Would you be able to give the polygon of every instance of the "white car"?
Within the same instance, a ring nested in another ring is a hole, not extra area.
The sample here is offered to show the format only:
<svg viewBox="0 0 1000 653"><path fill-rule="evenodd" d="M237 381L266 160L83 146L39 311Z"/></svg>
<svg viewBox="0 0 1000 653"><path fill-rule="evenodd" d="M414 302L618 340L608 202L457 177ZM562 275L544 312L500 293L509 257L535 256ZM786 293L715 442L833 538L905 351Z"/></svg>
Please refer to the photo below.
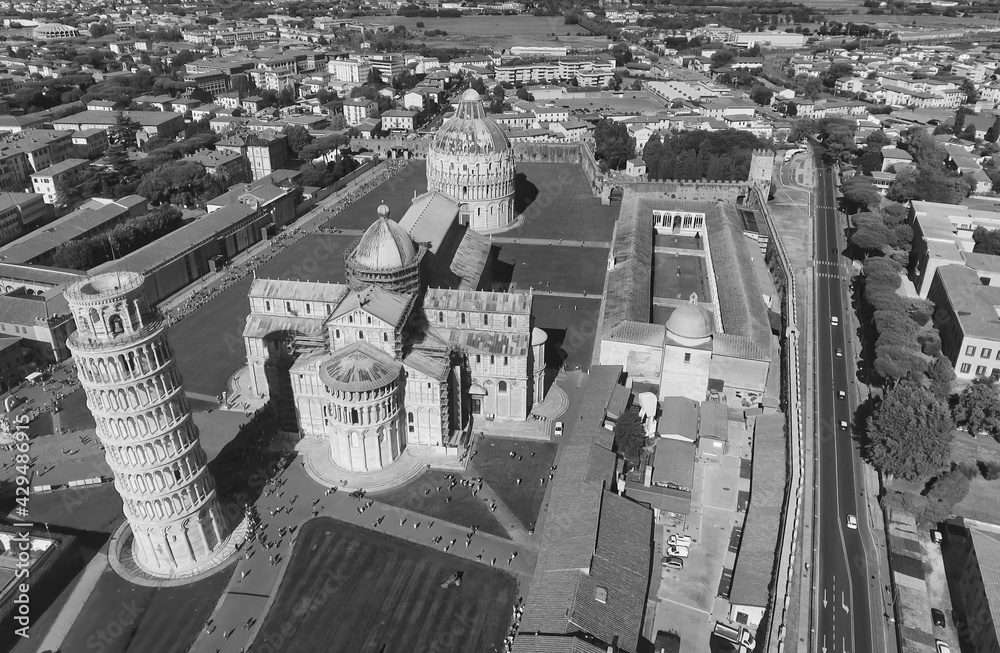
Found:
<svg viewBox="0 0 1000 653"><path fill-rule="evenodd" d="M666 553L668 556L682 558L687 558L689 555L689 549L687 546L679 545L675 545L671 546L668 546Z"/></svg>
<svg viewBox="0 0 1000 653"><path fill-rule="evenodd" d="M846 399L846 395L845 391L841 390L839 391L838 392L838 398L842 400L845 399Z"/></svg>
<svg viewBox="0 0 1000 653"><path fill-rule="evenodd" d="M839 317L835 316L831 316L831 325L834 326L838 326L839 324Z"/></svg>
<svg viewBox="0 0 1000 653"><path fill-rule="evenodd" d="M841 420L840 419L839 424L840 429L845 430L848 428L848 424L846 420Z"/></svg>
<svg viewBox="0 0 1000 653"><path fill-rule="evenodd" d="M857 528L857 520L855 515L849 514L847 517L847 526L849 529L856 530Z"/></svg>
<svg viewBox="0 0 1000 653"><path fill-rule="evenodd" d="M838 357L843 357L843 352L842 348L838 347L836 348L835 349L835 355Z"/></svg>
<svg viewBox="0 0 1000 653"><path fill-rule="evenodd" d="M563 435L564 430L564 423L560 421L555 422L554 433L556 437Z"/></svg>
<svg viewBox="0 0 1000 653"><path fill-rule="evenodd" d="M671 534L668 538L667 543L672 546L684 546L689 547L692 543L692 537L684 535Z"/></svg>

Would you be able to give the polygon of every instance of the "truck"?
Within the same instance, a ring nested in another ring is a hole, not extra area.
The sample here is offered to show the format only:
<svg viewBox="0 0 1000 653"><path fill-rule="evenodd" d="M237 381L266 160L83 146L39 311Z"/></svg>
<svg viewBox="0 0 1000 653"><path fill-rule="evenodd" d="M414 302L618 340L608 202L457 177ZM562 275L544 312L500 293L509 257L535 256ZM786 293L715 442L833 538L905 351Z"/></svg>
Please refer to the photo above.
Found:
<svg viewBox="0 0 1000 653"><path fill-rule="evenodd" d="M730 642L738 646L741 653L752 651L756 648L756 643L755 639L748 629L742 626L733 626L720 621L716 623L713 633L720 638Z"/></svg>

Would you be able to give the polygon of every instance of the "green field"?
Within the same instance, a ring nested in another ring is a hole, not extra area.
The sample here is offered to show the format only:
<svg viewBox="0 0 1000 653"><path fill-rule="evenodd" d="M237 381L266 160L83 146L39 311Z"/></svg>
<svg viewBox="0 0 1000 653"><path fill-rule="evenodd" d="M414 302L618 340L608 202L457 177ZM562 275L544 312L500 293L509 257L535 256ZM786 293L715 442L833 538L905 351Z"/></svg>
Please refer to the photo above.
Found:
<svg viewBox="0 0 1000 653"><path fill-rule="evenodd" d="M310 651L369 653L405 651L416 653L443 653L499 650L509 622L517 584L512 576L491 567L327 518L318 518L303 526L274 602L250 650L296 653ZM462 586L444 589L439 586L457 572L462 573Z"/></svg>
<svg viewBox="0 0 1000 653"><path fill-rule="evenodd" d="M450 482L442 471L428 471L404 485L383 493L372 493L372 497L380 502L422 514L431 518L445 520L451 523L470 528L478 524L480 531L510 540L506 530L499 524L483 500L478 496L473 496L471 489L460 484L450 490Z"/></svg>
<svg viewBox="0 0 1000 653"><path fill-rule="evenodd" d="M533 313L535 317L535 326L544 330L548 336L546 347L546 367L557 367L564 364L573 370L578 366L584 369L589 369L593 352L597 329L600 307L600 298L582 299L543 295L536 295L533 304Z"/></svg>
<svg viewBox="0 0 1000 653"><path fill-rule="evenodd" d="M687 300L692 292L696 292L701 302L710 300L708 289L706 268L703 257L657 253L654 257L653 288L653 296L666 299L674 299Z"/></svg>
<svg viewBox="0 0 1000 653"><path fill-rule="evenodd" d="M484 437L477 442L475 455L472 461L473 469L499 497L526 530L534 529L548 482L548 478L558 445L551 442L518 440L494 437ZM544 485L539 483L540 478L546 479ZM515 457L509 455L513 450Z"/></svg>
<svg viewBox="0 0 1000 653"><path fill-rule="evenodd" d="M421 33L421 29L415 25L419 22L424 23L427 29L445 30L447 37L434 37L420 41L431 47L462 47L464 43L471 47L481 47L485 45L502 45L508 47L516 45L565 46L576 48L590 48L605 49L608 45L607 39L591 35L588 31L578 25L566 25L562 16L546 17L522 16L471 16L459 18L409 18L396 16L365 17L361 22L366 25L402 25L412 32Z"/></svg>

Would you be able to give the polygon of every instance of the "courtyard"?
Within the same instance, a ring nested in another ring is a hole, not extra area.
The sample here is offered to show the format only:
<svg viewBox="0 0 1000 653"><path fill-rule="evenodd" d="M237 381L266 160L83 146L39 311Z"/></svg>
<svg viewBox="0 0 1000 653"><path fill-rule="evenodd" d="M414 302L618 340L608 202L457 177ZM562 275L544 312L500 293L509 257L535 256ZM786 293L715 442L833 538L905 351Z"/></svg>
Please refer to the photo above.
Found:
<svg viewBox="0 0 1000 653"><path fill-rule="evenodd" d="M703 257L661 253L654 253L654 267L652 279L653 285L653 296L657 298L681 300L687 300L693 292L697 293L700 301L707 301L711 299L708 292L707 273Z"/></svg>
<svg viewBox="0 0 1000 653"><path fill-rule="evenodd" d="M472 468L499 497L518 520L525 530L533 530L537 521L549 479L552 464L558 447L557 443L493 437L484 437L476 443L477 452L472 461Z"/></svg>
<svg viewBox="0 0 1000 653"><path fill-rule="evenodd" d="M254 642L253 650L289 651L351 651L357 653L403 651L438 653L497 650L506 632L516 592L516 579L505 572L425 547L414 546L403 540L324 517L303 525L275 599ZM461 574L461 586L442 587L454 574Z"/></svg>
<svg viewBox="0 0 1000 653"><path fill-rule="evenodd" d="M608 250L590 247L547 245L534 245L507 243L501 245L498 259L494 266L494 279L497 284L518 292L526 292L532 287L536 296L550 293L568 293L598 296L602 294L604 285Z"/></svg>

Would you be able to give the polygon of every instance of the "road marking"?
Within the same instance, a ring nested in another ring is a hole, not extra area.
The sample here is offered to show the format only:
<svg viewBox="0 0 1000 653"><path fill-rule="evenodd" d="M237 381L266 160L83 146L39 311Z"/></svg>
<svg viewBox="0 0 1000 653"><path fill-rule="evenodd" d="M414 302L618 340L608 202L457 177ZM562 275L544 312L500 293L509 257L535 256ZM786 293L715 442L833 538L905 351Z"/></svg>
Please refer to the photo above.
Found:
<svg viewBox="0 0 1000 653"><path fill-rule="evenodd" d="M846 597L843 591L842 592L842 604L841 606L849 615L850 611L846 601Z"/></svg>
<svg viewBox="0 0 1000 653"><path fill-rule="evenodd" d="M828 589L824 588L823 595L824 596L823 600L823 604L824 608L826 608L828 604L827 595L827 590Z"/></svg>

